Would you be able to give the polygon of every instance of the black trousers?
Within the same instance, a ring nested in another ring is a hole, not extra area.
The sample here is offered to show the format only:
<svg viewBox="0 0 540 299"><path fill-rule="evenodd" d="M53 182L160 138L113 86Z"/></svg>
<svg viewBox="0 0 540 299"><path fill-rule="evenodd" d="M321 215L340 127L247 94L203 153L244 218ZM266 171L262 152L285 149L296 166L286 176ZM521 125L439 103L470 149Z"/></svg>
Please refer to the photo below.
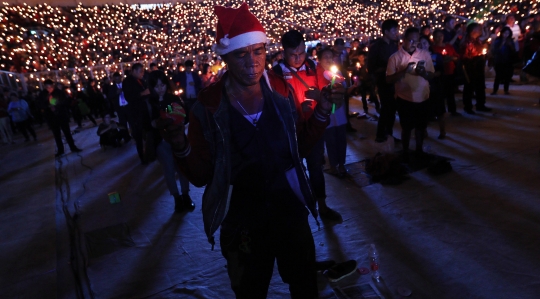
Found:
<svg viewBox="0 0 540 299"><path fill-rule="evenodd" d="M384 139L388 135L392 135L396 114L396 102L394 92L394 86L385 84L378 84L378 92L381 104L380 116L378 121L377 128L376 137L380 139Z"/></svg>
<svg viewBox="0 0 540 299"><path fill-rule="evenodd" d="M504 91L507 92L509 91L509 86L513 73L513 68L512 64L508 63L503 63L505 64L495 64L494 68L496 73L494 81L493 90L494 94L498 91L500 83L502 83L504 87Z"/></svg>
<svg viewBox="0 0 540 299"><path fill-rule="evenodd" d="M486 102L485 87L485 80L476 79L471 82L465 82L463 90L463 101L465 110L472 110L473 106L472 101L473 92L476 96L476 108L484 107Z"/></svg>
<svg viewBox="0 0 540 299"><path fill-rule="evenodd" d="M57 148L58 153L64 153L64 146L62 141L61 132L63 132L67 143L71 150L76 148L73 138L71 134L68 120L57 120L49 122L49 127L53 133Z"/></svg>
<svg viewBox="0 0 540 299"><path fill-rule="evenodd" d="M291 223L286 224L279 221L273 221L264 227L253 231L248 231L242 228L234 228L223 226L220 235L220 244L222 253L227 261L228 272L232 287L237 299L259 299L266 298L270 281L273 273L274 262L277 261L278 270L283 282L289 284L289 291L293 299L303 298L310 299L318 298L318 293L315 264L315 249L314 242L306 215L301 215L291 226Z"/></svg>
<svg viewBox="0 0 540 299"><path fill-rule="evenodd" d="M123 127L127 129L126 130L120 130L120 139L124 139L126 141L130 139L129 131L127 130L128 126L128 124L127 107L123 106L116 106L115 109L116 113L118 117L118 124Z"/></svg>
<svg viewBox="0 0 540 299"><path fill-rule="evenodd" d="M445 97L448 110L448 112L453 113L457 112L456 109L455 91L456 85L455 80L455 76L456 75L453 74L449 75L443 75L441 79L442 80L443 88L443 97Z"/></svg>
<svg viewBox="0 0 540 299"><path fill-rule="evenodd" d="M361 96L363 107L364 112L367 113L368 111L367 96L369 93L370 100L374 103L377 110L380 109L380 104L377 96L375 90L375 86L373 85L369 85L365 84L367 85L361 85L358 90Z"/></svg>
<svg viewBox="0 0 540 299"><path fill-rule="evenodd" d="M474 59L471 61L464 61L463 64L468 77L464 85L463 92L463 101L465 110L472 110L473 106L472 101L473 93L476 97L476 108L480 108L485 106L486 101L485 88L485 79L484 66L485 64L483 59Z"/></svg>
<svg viewBox="0 0 540 299"><path fill-rule="evenodd" d="M15 122L15 126L16 125L18 130L22 133L26 141L27 140L29 139L28 132L31 134L34 139L36 139L36 134L33 128L32 128L30 119L27 119L27 120L20 122Z"/></svg>
<svg viewBox="0 0 540 299"><path fill-rule="evenodd" d="M139 157L142 163L145 163L144 151L143 138L143 128L141 123L135 119L135 117L129 114L128 119L129 125L131 129L131 133L132 137L135 141L136 145L136 149Z"/></svg>

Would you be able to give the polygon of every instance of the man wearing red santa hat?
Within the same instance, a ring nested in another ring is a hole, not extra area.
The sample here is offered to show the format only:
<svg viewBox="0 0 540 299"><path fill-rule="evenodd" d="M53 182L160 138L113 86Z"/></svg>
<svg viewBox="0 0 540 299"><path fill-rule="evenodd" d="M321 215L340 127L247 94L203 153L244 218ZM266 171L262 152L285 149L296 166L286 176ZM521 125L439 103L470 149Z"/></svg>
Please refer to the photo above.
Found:
<svg viewBox="0 0 540 299"><path fill-rule="evenodd" d="M266 43L267 39L264 28L244 3L237 9L215 6L215 12L218 18L215 51L227 65L228 70L219 81L200 92L190 114L189 134L185 137L183 124L175 124L170 120L163 120L160 125L165 139L171 143L178 166L195 186L206 186L203 197L202 208L205 231L213 247L214 233L221 226L220 238L221 252L226 259L232 288L238 298L266 298L275 260L283 281L288 284L292 298L318 298L315 264L315 247L308 221L309 210L317 219L317 210L301 160L321 137L328 123L328 119L334 104L339 107L343 101L344 89L338 84L323 89L314 113L307 119L299 118L295 106L295 98L286 81L265 71Z"/></svg>

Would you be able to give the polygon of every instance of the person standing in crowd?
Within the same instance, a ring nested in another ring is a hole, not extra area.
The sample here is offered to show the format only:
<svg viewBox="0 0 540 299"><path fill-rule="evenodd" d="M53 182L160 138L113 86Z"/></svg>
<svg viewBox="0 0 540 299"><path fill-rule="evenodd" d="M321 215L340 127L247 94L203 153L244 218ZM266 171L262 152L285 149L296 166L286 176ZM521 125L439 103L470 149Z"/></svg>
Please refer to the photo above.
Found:
<svg viewBox="0 0 540 299"><path fill-rule="evenodd" d="M482 31L482 25L476 23L472 23L467 26L466 35L462 41L460 51L461 54L466 81L464 85L463 94L464 111L468 114L476 114L473 110L472 99L474 93L476 97L476 111L487 112L491 111L492 109L485 106L486 101L485 88L485 55L487 51L484 47L483 43L489 35L489 32Z"/></svg>
<svg viewBox="0 0 540 299"><path fill-rule="evenodd" d="M108 88L109 92L107 97L111 103L113 107L114 111L116 111L119 126L123 127L127 129L128 127L127 123L128 119L128 103L123 92L122 87L122 77L119 72L115 72L112 77L113 81L112 85ZM125 144L130 141L131 137L128 130L120 130L120 136L124 141Z"/></svg>
<svg viewBox="0 0 540 299"><path fill-rule="evenodd" d="M520 26L516 20L516 18L514 14L508 14L506 17L506 25L505 27L511 29L512 33L511 37L514 43L515 50L519 52L519 42L521 41L522 37L521 27Z"/></svg>
<svg viewBox="0 0 540 299"><path fill-rule="evenodd" d="M70 115L69 114L69 102L64 91L54 88L54 82L48 78L44 83L44 90L41 91L39 98L39 105L49 127L52 131L57 145L57 152L55 157L59 157L64 154L64 147L61 136L62 131L70 149L72 152L79 152L83 151L75 145L70 129L69 124Z"/></svg>
<svg viewBox="0 0 540 299"><path fill-rule="evenodd" d="M410 139L412 130L415 129L416 152L423 153L423 142L428 120L430 113L430 108L428 100L430 90L429 81L433 78L434 68L430 54L428 52L418 48L419 38L419 29L411 27L406 30L403 36L403 43L401 48L389 58L386 74L386 79L389 84L395 84L396 104L402 130L401 134L403 147L403 155L405 160L408 161Z"/></svg>
<svg viewBox="0 0 540 299"><path fill-rule="evenodd" d="M179 170L175 163L171 146L170 144L163 140L157 128L157 122L160 117L160 111L164 111L168 106L174 103L184 106L179 97L172 93L171 86L167 77L163 71L153 71L149 77L149 86L152 93L150 98L151 116L151 123L153 130L154 140L156 147L156 156L162 167L166 183L170 193L174 197L175 206L174 210L178 213L187 210L193 212L195 205L189 194L189 181ZM181 193L180 195L176 181L176 174L178 174L181 188Z"/></svg>
<svg viewBox="0 0 540 299"><path fill-rule="evenodd" d="M502 83L504 87L504 93L509 96L509 86L513 73L513 63L517 55L515 44L512 38L513 31L508 27L504 27L501 31L499 36L494 41L491 46L491 54L494 59L495 79L494 79L492 95L496 95L499 88L499 84Z"/></svg>
<svg viewBox="0 0 540 299"><path fill-rule="evenodd" d="M202 87L202 81L200 77L194 70L194 62L191 60L187 60L185 63L185 71L179 72L173 80L177 86L178 86L184 91L181 95L186 107L186 112L189 113L193 104L196 102L197 96L200 91Z"/></svg>
<svg viewBox="0 0 540 299"><path fill-rule="evenodd" d="M281 41L284 51L284 59L277 65L273 68L273 72L278 75L283 77L291 86L296 97L296 107L301 118L308 119L312 114L316 105L316 100L319 96L320 90L330 82L324 78L322 71L317 73L316 63L307 57L305 42L302 34L296 30L290 30L282 36ZM323 170L324 156L324 138L321 137L306 158L307 167L309 174L309 178L314 197L316 198L321 218L336 221L341 220L341 215L327 206L326 201L326 191L324 174Z"/></svg>
<svg viewBox="0 0 540 299"><path fill-rule="evenodd" d="M342 178L347 176L348 172L345 167L346 151L347 147L346 132L347 117L346 113L345 104L330 115L330 123L324 133L324 141L326 146L330 168L328 173L335 175ZM318 61L320 62L317 67L321 70L317 73L322 73L325 71L330 71L333 64L333 51L329 48L325 48L318 52ZM348 86L347 93L351 92L358 87L360 81L355 81L352 86ZM337 73L341 76L343 74Z"/></svg>
<svg viewBox="0 0 540 299"><path fill-rule="evenodd" d="M163 122L158 126L171 145L179 167L197 187L207 185L203 197L203 217L206 233L210 242L214 245L214 232L221 226L220 240L222 253L227 261L227 268L233 290L238 298L266 298L276 259L282 281L288 284L292 298L318 298L318 291L315 264L315 247L308 221L306 205L316 218L317 212L300 157L305 156L320 139L327 125L333 102L338 108L342 105L344 94L343 86L336 84L333 89L324 88L320 96L314 97L318 102L308 119L298 117L294 96L286 81L273 73L265 71L266 45L267 37L261 24L244 3L238 9L215 6L215 12L218 17L215 52L228 64L228 70L218 82L201 92L191 112L191 120L187 138L183 125L174 125L171 120Z"/></svg>
<svg viewBox="0 0 540 299"><path fill-rule="evenodd" d="M460 26L458 30L456 30L456 24L455 19L452 15L447 15L444 19L444 28L442 32L443 34L443 41L445 44L449 44L455 47L458 43L457 43L462 34Z"/></svg>
<svg viewBox="0 0 540 299"><path fill-rule="evenodd" d="M396 107L396 101L394 97L394 85L386 82L386 71L389 57L398 50L398 33L399 25L397 21L392 19L388 19L383 22L381 28L383 36L375 41L370 47L368 53L368 69L377 85L379 97L381 104L381 109L377 127L376 137L375 142L382 142L386 141L388 135L392 136L393 132L393 126L395 121Z"/></svg>
<svg viewBox="0 0 540 299"><path fill-rule="evenodd" d="M347 73L347 70L349 66L349 56L347 52L347 48L344 39L338 38L334 41L334 45L332 48L334 55L334 62L340 72L343 74ZM346 126L347 132L353 133L358 131L354 128L353 128L348 117ZM349 101L348 93L345 96L345 109L348 116L350 116ZM358 114L357 112L353 116ZM350 45L349 48L350 50Z"/></svg>
<svg viewBox="0 0 540 299"><path fill-rule="evenodd" d="M430 114L428 118L432 119L433 117L437 120L439 127L439 134L438 139L445 139L446 135L445 115L446 111L444 100L443 86L441 80L441 76L444 71L444 64L443 55L440 54L433 51L432 45L428 36L422 35L421 34L417 48L428 52L431 58L434 69L433 75L429 83L430 88L429 93ZM423 137L427 137L427 133L426 135Z"/></svg>
<svg viewBox="0 0 540 299"><path fill-rule="evenodd" d="M214 83L216 78L214 74L210 71L210 67L209 64L204 64L202 67L202 73L200 77L202 82L202 88L205 88L211 84Z"/></svg>
<svg viewBox="0 0 540 299"><path fill-rule="evenodd" d="M441 76L442 92L441 96L445 99L449 111L452 116L461 116L460 112L457 112L455 96L455 81L456 63L459 59L459 55L451 44L444 42L444 31L440 29L435 29L433 36L434 41L432 46L433 52L442 55L444 64L444 70Z"/></svg>
<svg viewBox="0 0 540 299"><path fill-rule="evenodd" d="M87 101L91 110L91 114L93 114L94 118L99 118L104 116L104 111L105 101L103 96L96 84L96 79L89 79L87 87L84 92L88 100Z"/></svg>
<svg viewBox="0 0 540 299"><path fill-rule="evenodd" d="M372 76L371 77L366 64L366 53L362 51L358 53L355 68L352 79L354 81L359 81L359 86L357 90L361 97L364 113L358 115L358 118L366 118L369 111L368 107L368 103L367 96L369 93L369 102L374 103L375 107L377 113L380 113L380 104L376 92L376 88Z"/></svg>
<svg viewBox="0 0 540 299"><path fill-rule="evenodd" d="M31 113L28 105L26 101L19 98L16 93L12 92L10 97L11 101L8 107L8 113L10 114L13 121L17 127L19 131L23 134L26 142L29 141L28 131L35 141L37 141L37 137L35 132L31 125L31 120L33 117Z"/></svg>
<svg viewBox="0 0 540 299"><path fill-rule="evenodd" d="M146 165L148 162L145 156L143 140L143 121L147 116L148 109L147 108L147 101L151 91L148 89L145 81L143 81L144 71L143 64L137 63L133 65L130 75L127 76L122 83L122 90L124 97L128 104L126 116L131 130L132 137L135 139L137 152L139 156L142 165Z"/></svg>
<svg viewBox="0 0 540 299"><path fill-rule="evenodd" d="M9 99L5 98L4 94L0 94L0 134L2 138L2 143L5 144L11 144L15 143L13 140L12 131L10 123L10 119L8 111L8 100Z"/></svg>

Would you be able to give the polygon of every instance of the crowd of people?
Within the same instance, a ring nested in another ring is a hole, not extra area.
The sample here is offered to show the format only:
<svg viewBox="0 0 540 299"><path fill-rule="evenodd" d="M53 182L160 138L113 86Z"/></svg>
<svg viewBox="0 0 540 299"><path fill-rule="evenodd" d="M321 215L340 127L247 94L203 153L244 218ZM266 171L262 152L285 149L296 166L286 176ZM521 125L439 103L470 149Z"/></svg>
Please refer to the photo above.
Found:
<svg viewBox="0 0 540 299"><path fill-rule="evenodd" d="M324 221L340 221L341 215L327 201L323 169L325 148L328 157L329 173L341 177L348 176L345 160L347 143L346 134L356 132L350 121L351 117L365 118L369 115L378 120L375 141L381 143L390 139L401 141L403 161L409 162L411 136L414 129L414 154L422 159L428 121L437 120L440 140L447 136L445 116L461 117L461 108L456 104L455 93L463 92L463 113L472 114L492 111L486 102L485 66L494 68L495 78L492 95L496 95L500 84L508 95L512 74L519 74L522 81L528 78L519 72L525 62L539 56L540 38L540 16L531 3L500 4L489 14L480 14L478 2L455 3L405 2L394 5L364 1L323 1L294 4L291 10L283 10L285 1L262 2L252 1L253 9L244 4L237 8L218 6L210 12L210 1L180 3L143 10L124 5L96 7L54 8L46 5L4 7L1 11L2 26L9 29L2 37L2 68L18 72L33 72L131 61L130 67L101 77L59 82L43 79L41 92L31 90L23 97L20 90L5 89L0 100L0 128L3 143L13 143L13 130L19 130L26 140L37 137L32 125L46 122L55 137L58 158L64 155L63 135L72 153L82 151L75 144L69 124L72 117L79 131L85 118L92 122L102 148L124 146L133 140L142 166L158 160L177 212L190 211L196 206L189 194L190 183L206 187L203 199L203 218L208 239L214 245L214 232L221 226L221 250L227 261L232 287L238 298L265 297L275 258L284 282L289 284L293 298L316 298L314 245L307 220L307 210ZM33 22L50 23L49 29L34 33L26 29ZM363 113L353 113L349 104L352 97L362 100ZM395 137L393 130L397 112L402 134ZM110 26L112 30L101 30L99 23ZM369 111L369 101L374 105L375 113Z"/></svg>

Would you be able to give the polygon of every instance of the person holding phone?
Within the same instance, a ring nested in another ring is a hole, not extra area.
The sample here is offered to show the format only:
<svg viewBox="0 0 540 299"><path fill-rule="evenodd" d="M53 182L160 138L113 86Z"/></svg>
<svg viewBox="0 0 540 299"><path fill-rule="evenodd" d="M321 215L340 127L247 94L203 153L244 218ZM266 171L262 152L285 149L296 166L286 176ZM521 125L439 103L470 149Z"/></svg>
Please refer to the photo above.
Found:
<svg viewBox="0 0 540 299"><path fill-rule="evenodd" d="M309 119L316 107L316 102L320 97L320 92L322 88L330 82L324 78L322 69L318 67L317 63L307 57L305 42L302 34L296 30L290 30L282 36L281 42L284 49L284 59L277 64L272 70L276 74L283 77L291 86L296 97L296 107L301 119ZM312 191L317 201L319 212L322 219L334 221L341 221L341 215L336 211L328 207L326 203L326 195L325 180L323 171L324 157L324 138L320 138L306 158L305 156Z"/></svg>
<svg viewBox="0 0 540 299"><path fill-rule="evenodd" d="M397 110L400 118L400 124L402 128L401 136L403 145L403 152L404 160L407 161L409 157L409 146L412 129L415 129L416 145L416 153L423 154L423 141L430 113L430 107L428 101L430 90L429 80L433 78L434 72L434 68L431 57L429 52L421 49L417 48L420 36L418 28L411 27L406 30L403 37L403 44L401 49L389 58L386 74L387 83L394 84L395 90Z"/></svg>

